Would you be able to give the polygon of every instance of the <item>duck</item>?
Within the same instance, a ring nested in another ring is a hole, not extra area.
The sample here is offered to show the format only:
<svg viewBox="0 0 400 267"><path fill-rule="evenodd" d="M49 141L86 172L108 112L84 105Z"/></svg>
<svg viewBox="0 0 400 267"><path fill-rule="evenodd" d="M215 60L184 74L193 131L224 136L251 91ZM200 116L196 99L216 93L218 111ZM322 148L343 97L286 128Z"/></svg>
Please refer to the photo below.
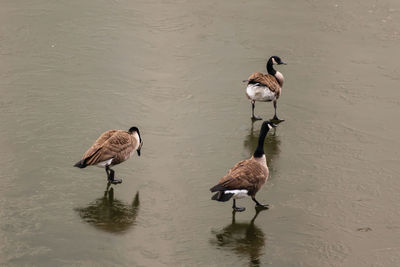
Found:
<svg viewBox="0 0 400 267"><path fill-rule="evenodd" d="M138 156L140 156L143 143L139 130L135 125L127 131L123 130L109 130L101 134L93 144L83 155L80 161L78 161L73 167L83 168L90 166L97 166L105 169L107 176L108 184L117 184L122 183L122 179L115 178L115 171L111 167L119 164L130 158L132 154L136 151Z"/></svg>
<svg viewBox="0 0 400 267"><path fill-rule="evenodd" d="M268 209L268 204L264 205L258 202L255 197L260 188L264 185L268 178L269 172L264 151L264 141L269 130L276 126L275 124L269 121L264 121L261 127L258 142L258 146L250 159L244 160L237 163L231 168L225 176L221 178L217 184L209 189L212 193L216 192L211 199L222 202L225 202L233 198L233 210L240 212L245 210L245 208L236 205L236 199L244 198L249 195L256 204L256 207Z"/></svg>
<svg viewBox="0 0 400 267"><path fill-rule="evenodd" d="M286 65L286 63L282 61L280 57L276 56L272 56L267 60L266 68L268 73L266 74L260 72L256 72L250 75L248 79L242 82L247 82L246 94L252 105L252 120L262 120L262 118L254 114L255 104L256 101L264 102L268 102L273 101L274 109L275 111L273 119L274 123L279 123L285 121L278 118L276 113L277 105L277 101L281 94L282 87L284 82L284 76L278 71L274 69L273 65Z"/></svg>

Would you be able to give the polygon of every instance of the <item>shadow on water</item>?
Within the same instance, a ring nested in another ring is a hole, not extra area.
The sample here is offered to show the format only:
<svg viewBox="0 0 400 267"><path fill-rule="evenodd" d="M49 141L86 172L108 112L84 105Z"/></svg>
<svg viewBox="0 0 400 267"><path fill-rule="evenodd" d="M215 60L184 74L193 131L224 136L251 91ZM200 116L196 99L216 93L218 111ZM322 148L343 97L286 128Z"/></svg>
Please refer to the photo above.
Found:
<svg viewBox="0 0 400 267"><path fill-rule="evenodd" d="M112 233L122 233L126 231L135 224L136 218L138 213L140 201L139 200L139 192L137 192L131 204L126 204L119 200L114 198L113 187L111 189L105 192L103 197L96 200L88 205L87 207L75 209L83 220L98 229Z"/></svg>
<svg viewBox="0 0 400 267"><path fill-rule="evenodd" d="M249 223L237 223L235 220L235 211L232 212L232 222L221 230L217 231L212 230L212 234L215 235L215 240L214 238L210 240L210 243L220 248L226 249L233 252L239 256L244 256L249 258L249 266L261 266L260 257L264 254L265 240L265 235L261 229L254 224L255 220L262 209L256 209L256 213L252 219Z"/></svg>
<svg viewBox="0 0 400 267"><path fill-rule="evenodd" d="M280 152L280 144L281 142L279 136L276 135L277 127L269 132L265 140L264 151L266 156L267 162L270 172L274 172L274 168L273 163L274 159L278 157ZM252 122L249 134L245 137L244 142L244 146L248 151L251 156L254 152L258 144L259 130L254 130L254 124L258 122Z"/></svg>

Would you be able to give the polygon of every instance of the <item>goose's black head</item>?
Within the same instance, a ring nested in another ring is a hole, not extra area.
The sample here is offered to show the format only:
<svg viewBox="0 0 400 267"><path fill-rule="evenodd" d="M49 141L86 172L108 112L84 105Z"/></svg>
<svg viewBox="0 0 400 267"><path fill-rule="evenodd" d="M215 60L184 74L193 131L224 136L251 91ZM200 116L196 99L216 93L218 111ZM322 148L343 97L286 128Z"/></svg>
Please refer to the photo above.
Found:
<svg viewBox="0 0 400 267"><path fill-rule="evenodd" d="M286 63L282 61L280 57L276 56L273 56L269 58L268 62L272 61L270 62L274 65L286 65Z"/></svg>
<svg viewBox="0 0 400 267"><path fill-rule="evenodd" d="M128 131L130 133L132 133L137 132L140 136L139 132L139 129L136 127L135 126L131 127Z"/></svg>
<svg viewBox="0 0 400 267"><path fill-rule="evenodd" d="M137 151L138 156L142 155L141 154L141 148L143 144L143 141L142 141L139 129L136 127L134 126L130 128L128 132L131 134L135 133L136 131L139 137L139 143L140 143L138 148Z"/></svg>
<svg viewBox="0 0 400 267"><path fill-rule="evenodd" d="M269 58L266 65L267 71L269 74L274 75L276 74L276 70L273 67L273 65L282 65L280 64L286 65L286 63L282 61L280 57L276 56L273 56Z"/></svg>

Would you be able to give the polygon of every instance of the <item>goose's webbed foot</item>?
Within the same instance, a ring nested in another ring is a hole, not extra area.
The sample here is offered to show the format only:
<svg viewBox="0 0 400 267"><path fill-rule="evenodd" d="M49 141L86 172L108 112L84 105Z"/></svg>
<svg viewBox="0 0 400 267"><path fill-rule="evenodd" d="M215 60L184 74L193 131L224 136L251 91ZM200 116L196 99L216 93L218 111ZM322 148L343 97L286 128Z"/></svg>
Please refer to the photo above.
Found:
<svg viewBox="0 0 400 267"><path fill-rule="evenodd" d="M114 178L113 180L109 180L109 182L110 182L115 185L115 184L119 184L122 183L122 179Z"/></svg>
<svg viewBox="0 0 400 267"><path fill-rule="evenodd" d="M232 207L234 211L240 212L245 211L245 207L237 206L236 205L236 201L234 198L233 202L233 206Z"/></svg>
<svg viewBox="0 0 400 267"><path fill-rule="evenodd" d="M285 121L286 120L278 118L275 114L274 116L270 121L275 124L278 124Z"/></svg>
<svg viewBox="0 0 400 267"><path fill-rule="evenodd" d="M256 115L252 115L251 119L254 121L258 120L262 120L262 118Z"/></svg>
<svg viewBox="0 0 400 267"><path fill-rule="evenodd" d="M122 183L122 179L115 178L115 171L110 168L107 165L106 170L108 178L108 182L113 184L115 184L113 185Z"/></svg>
<svg viewBox="0 0 400 267"><path fill-rule="evenodd" d="M267 204L262 204L258 202L255 198L256 197L252 197L252 199L256 204L256 208L267 209L269 209L269 205Z"/></svg>

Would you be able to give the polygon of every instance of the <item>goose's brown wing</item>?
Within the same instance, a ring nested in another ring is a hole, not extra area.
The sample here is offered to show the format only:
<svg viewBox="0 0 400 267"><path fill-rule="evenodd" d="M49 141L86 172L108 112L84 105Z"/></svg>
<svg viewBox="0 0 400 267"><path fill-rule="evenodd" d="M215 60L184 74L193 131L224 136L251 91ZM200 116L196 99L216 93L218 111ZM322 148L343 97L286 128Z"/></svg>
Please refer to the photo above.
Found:
<svg viewBox="0 0 400 267"><path fill-rule="evenodd" d="M110 134L112 135L107 138L102 139L102 135L88 151L85 155L88 154L88 156L84 157L86 165L93 165L113 158L113 165L120 163L128 158L130 154L134 148L133 139L129 133L121 130L116 130ZM95 146L100 139L99 146Z"/></svg>
<svg viewBox="0 0 400 267"><path fill-rule="evenodd" d="M125 131L119 131L118 133L114 134L112 138L109 139L103 147L104 151L103 153L110 158L115 158L112 162L114 166L128 159L133 151L138 145L138 141L132 135Z"/></svg>
<svg viewBox="0 0 400 267"><path fill-rule="evenodd" d="M223 190L244 189L248 190L250 195L255 194L258 190L265 182L267 174L262 166L258 163L251 159L239 162L229 171L227 175L221 178L218 184L210 190L217 189L213 191Z"/></svg>
<svg viewBox="0 0 400 267"><path fill-rule="evenodd" d="M273 92L279 92L280 88L281 88L275 77L273 75L260 73L261 72L258 72L251 74L247 81L250 83L259 83L266 86Z"/></svg>
<svg viewBox="0 0 400 267"><path fill-rule="evenodd" d="M88 158L98 151L98 149L102 147L102 145L118 130L111 130L104 132L85 153L83 154L82 159L84 159Z"/></svg>

